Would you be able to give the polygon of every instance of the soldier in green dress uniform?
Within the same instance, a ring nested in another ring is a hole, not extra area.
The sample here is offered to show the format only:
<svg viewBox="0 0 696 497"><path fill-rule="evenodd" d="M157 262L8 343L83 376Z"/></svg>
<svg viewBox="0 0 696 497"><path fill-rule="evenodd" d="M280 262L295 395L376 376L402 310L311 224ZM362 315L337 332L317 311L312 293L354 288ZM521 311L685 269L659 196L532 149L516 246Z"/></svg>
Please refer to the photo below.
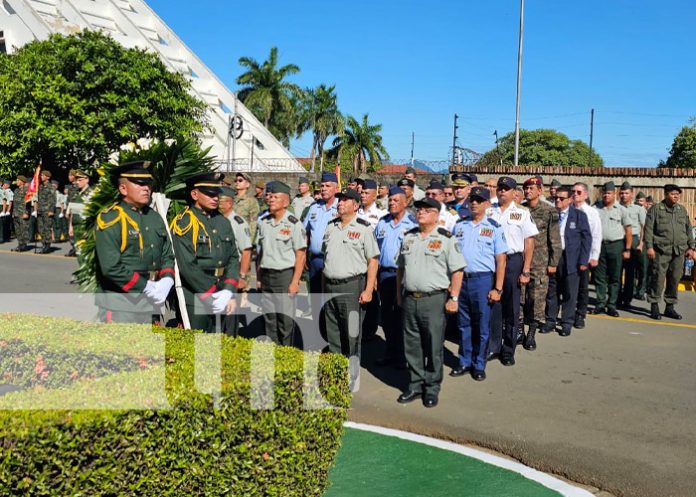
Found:
<svg viewBox="0 0 696 497"><path fill-rule="evenodd" d="M152 177L147 170L149 163L140 161L121 165L112 170L111 177L121 196L121 200L97 215L96 246L98 292L96 298L102 320L106 322L132 322L145 323L152 322L153 314L165 301L174 283L174 258L165 223L159 214L150 208Z"/></svg>
<svg viewBox="0 0 696 497"><path fill-rule="evenodd" d="M191 176L186 182L189 199L189 206L173 220L171 225L174 250L180 273L187 311L191 328L211 332L216 332L216 316L225 316L234 314L236 307L235 295L238 284L240 265L234 234L230 223L218 210L223 174L216 172L206 172Z"/></svg>

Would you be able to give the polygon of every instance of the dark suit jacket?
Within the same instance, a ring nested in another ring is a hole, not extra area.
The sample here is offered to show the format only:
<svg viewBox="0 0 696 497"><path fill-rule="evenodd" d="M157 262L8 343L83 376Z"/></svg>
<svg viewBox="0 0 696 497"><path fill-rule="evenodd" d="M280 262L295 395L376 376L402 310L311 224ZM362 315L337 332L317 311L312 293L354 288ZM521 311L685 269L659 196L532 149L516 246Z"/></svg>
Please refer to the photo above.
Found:
<svg viewBox="0 0 696 497"><path fill-rule="evenodd" d="M563 274L572 274L577 272L580 265L587 265L589 260L592 239L588 219L585 213L571 205L568 212L568 219L566 220L564 236L565 240L565 247L561 261L561 270Z"/></svg>

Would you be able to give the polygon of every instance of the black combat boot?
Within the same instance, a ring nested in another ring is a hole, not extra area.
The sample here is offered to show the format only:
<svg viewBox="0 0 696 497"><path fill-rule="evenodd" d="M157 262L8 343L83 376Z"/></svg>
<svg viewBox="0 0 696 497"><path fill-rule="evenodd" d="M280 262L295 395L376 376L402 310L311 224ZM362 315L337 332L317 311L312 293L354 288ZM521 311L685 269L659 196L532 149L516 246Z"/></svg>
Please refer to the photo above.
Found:
<svg viewBox="0 0 696 497"><path fill-rule="evenodd" d="M536 345L535 336L537 328L537 323L533 323L529 325L530 326L525 337L524 336L523 349L530 351L536 350Z"/></svg>
<svg viewBox="0 0 696 497"><path fill-rule="evenodd" d="M665 309L664 316L677 320L681 320L682 319L682 315L681 315L675 310L674 305L675 304L667 304Z"/></svg>
<svg viewBox="0 0 696 497"><path fill-rule="evenodd" d="M661 320L661 314L659 309L659 305L656 303L652 303L651 306L650 317L653 319L657 320Z"/></svg>
<svg viewBox="0 0 696 497"><path fill-rule="evenodd" d="M519 345L523 344L525 339L524 324L521 320L520 322L517 329L517 345Z"/></svg>

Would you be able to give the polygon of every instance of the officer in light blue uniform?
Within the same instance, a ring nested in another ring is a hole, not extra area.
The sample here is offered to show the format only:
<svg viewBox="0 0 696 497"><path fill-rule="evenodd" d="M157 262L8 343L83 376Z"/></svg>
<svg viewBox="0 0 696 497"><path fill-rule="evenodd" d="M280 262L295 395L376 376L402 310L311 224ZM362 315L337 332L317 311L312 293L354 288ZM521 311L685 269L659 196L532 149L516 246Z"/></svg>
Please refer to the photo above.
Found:
<svg viewBox="0 0 696 497"><path fill-rule="evenodd" d="M508 249L502 227L494 220L486 217L486 210L489 206L490 194L487 188L477 186L472 188L468 199L472 215L471 219L462 219L455 225L453 233L467 261L459 299L459 325L460 337L459 366L451 371L449 375L455 377L470 373L475 380L480 381L485 379L485 369L489 337L491 309L492 302L499 301L501 296L505 271L506 253Z"/></svg>
<svg viewBox="0 0 696 497"><path fill-rule="evenodd" d="M385 356L376 362L381 366L393 366L401 369L405 364L401 311L397 304L397 291L396 286L397 262L405 233L417 226L416 218L406 210L407 203L405 191L399 187L391 187L389 191L388 209L389 213L380 219L375 230L376 239L380 251L378 277L378 288L381 306L382 327L384 331L386 342Z"/></svg>

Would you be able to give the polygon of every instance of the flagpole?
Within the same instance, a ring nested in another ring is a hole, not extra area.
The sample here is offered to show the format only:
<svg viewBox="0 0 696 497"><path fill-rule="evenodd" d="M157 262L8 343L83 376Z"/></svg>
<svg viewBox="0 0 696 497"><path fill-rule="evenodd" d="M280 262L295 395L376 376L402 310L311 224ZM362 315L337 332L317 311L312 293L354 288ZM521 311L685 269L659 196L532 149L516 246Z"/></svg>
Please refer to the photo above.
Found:
<svg viewBox="0 0 696 497"><path fill-rule="evenodd" d="M518 167L519 155L520 115L521 76L522 68L523 33L524 19L524 0L520 0L519 36L518 49L518 60L517 83L516 111L515 132L514 161L514 166Z"/></svg>

